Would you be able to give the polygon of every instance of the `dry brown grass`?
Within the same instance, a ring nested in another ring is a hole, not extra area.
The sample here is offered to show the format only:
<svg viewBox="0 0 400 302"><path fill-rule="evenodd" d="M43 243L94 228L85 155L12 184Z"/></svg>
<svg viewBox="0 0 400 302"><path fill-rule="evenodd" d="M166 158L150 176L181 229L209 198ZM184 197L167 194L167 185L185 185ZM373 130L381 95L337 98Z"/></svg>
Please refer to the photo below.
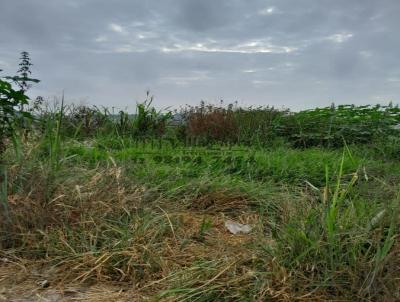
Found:
<svg viewBox="0 0 400 302"><path fill-rule="evenodd" d="M202 103L200 107L189 107L185 113L187 121L186 134L188 137L199 138L209 141L228 141L235 138L238 133L238 126L234 116L234 112L229 108L219 107Z"/></svg>
<svg viewBox="0 0 400 302"><path fill-rule="evenodd" d="M257 201L246 194L230 189L206 190L179 198L168 199L163 194L150 194L150 189L132 181L123 169L110 159L107 166L98 166L94 168L75 167L61 170L55 174L50 193L45 191L48 176L45 169L30 171L28 181L33 185L11 195L10 202L13 222L11 230L5 230L4 225L0 225L0 232L11 231L13 242L0 255L3 260L0 264L0 298L8 302L17 297L22 301L31 299L77 301L139 301L150 300L173 301L192 301L198 298L202 301L222 300L236 301L324 301L343 297L342 302L347 299L347 292L353 293L353 297L368 297L369 291L390 301L390 295L386 293L394 290L400 279L392 280L399 265L398 243L394 246L386 260L393 264L381 263L371 282L371 286L364 286L366 293L357 294L360 277L351 273L371 273L372 264L365 263L366 267L348 272L335 272L341 279L344 275L347 280L338 280L353 288L343 287L339 293L333 286L320 285L322 274L317 267L312 267L313 259L295 264L285 264L284 255L277 254L278 246L277 238L282 240L280 250L289 255L298 242L282 243L287 239L277 236L272 240L272 232L282 232L282 228L296 220L305 223L303 219L317 208L318 198L305 190L294 190L290 193L284 188L274 195L275 201L265 208L267 215L257 209ZM227 218L253 227L251 233L234 235L227 230L224 224ZM41 288L39 282L49 280L49 288ZM17 171L11 172L11 179L16 179ZM373 241L379 241L381 234Z"/></svg>
<svg viewBox="0 0 400 302"><path fill-rule="evenodd" d="M142 299L170 290L187 282L199 290L223 292L237 287L250 288L256 279L255 265L262 260L253 246L260 243L264 230L258 226L260 217L252 211L247 197L221 191L203 194L192 200L188 208L186 203L172 206L168 200L158 200L152 203L143 198L146 189L128 183L120 168L112 166L107 169L81 170L82 180L73 181L68 177L58 185L52 199L46 203L38 187L34 188L27 194L15 194L11 196L11 206L14 222L13 235L16 243L12 254L21 257L0 266L3 276L10 274L10 270L16 271L12 279L2 278L3 287L12 289L14 293L22 291L18 296L39 297L62 297L69 299L100 300L102 295L123 301L128 293L116 291L114 287L101 285L118 282L122 288L131 287L130 294ZM119 248L120 236L94 251L75 240L79 236L88 241L105 240L100 233L116 227L118 217L127 216L132 218L121 231L133 230L128 241ZM239 222L251 224L254 228L251 234L234 235L225 230L224 221L227 216ZM162 299L168 301L180 300L181 294L164 294ZM44 278L51 283L50 289L41 289L37 282ZM202 223L209 222L209 227L202 233ZM8 291L4 294L8 298L12 292ZM32 273L39 268L42 273ZM266 290L261 296L270 292Z"/></svg>
<svg viewBox="0 0 400 302"><path fill-rule="evenodd" d="M219 191L215 192L211 192L203 194L192 200L191 201L189 206L192 210L196 211L200 211L206 213L216 213L220 212L229 213L236 213L248 209L250 202L247 197L237 194L233 194L227 191Z"/></svg>
<svg viewBox="0 0 400 302"><path fill-rule="evenodd" d="M104 302L113 301L118 302L137 301L142 300L146 297L140 295L138 292L125 284L115 284L108 282L98 282L91 284L87 283L83 284L79 282L59 282L56 270L50 270L47 266L43 266L37 263L22 261L18 263L4 263L4 258L0 267L0 301L15 302L59 302L63 301L67 302L72 301ZM45 281L47 285L43 287Z"/></svg>

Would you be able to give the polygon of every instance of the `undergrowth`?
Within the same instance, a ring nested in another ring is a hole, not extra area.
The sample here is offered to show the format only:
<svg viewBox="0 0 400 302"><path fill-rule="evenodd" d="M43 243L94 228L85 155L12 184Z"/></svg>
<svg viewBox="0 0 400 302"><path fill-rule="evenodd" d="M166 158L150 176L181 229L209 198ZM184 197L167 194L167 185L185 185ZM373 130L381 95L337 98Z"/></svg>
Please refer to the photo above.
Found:
<svg viewBox="0 0 400 302"><path fill-rule="evenodd" d="M9 196L12 229L1 229L4 256L28 259L57 269L56 282L101 280L133 283L141 295L169 301L252 300L364 300L397 299L399 286L397 269L399 256L399 189L397 181L399 162L364 156L360 149L349 147L338 151L318 148L302 150L285 148L265 149L247 147L211 148L196 147L186 148L159 147L149 144L133 146L125 149L100 147L94 139L90 144L72 140L64 140L56 160L47 153L53 142L46 137L34 143L29 139L21 144L23 157L13 160L10 149ZM231 235L223 225L227 218L252 225L251 234Z"/></svg>

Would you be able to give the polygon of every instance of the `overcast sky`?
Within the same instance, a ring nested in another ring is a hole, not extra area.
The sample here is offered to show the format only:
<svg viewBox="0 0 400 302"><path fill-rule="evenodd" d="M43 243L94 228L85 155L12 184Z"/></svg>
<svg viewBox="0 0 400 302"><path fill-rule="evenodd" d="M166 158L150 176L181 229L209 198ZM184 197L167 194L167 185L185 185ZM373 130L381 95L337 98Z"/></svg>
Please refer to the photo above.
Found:
<svg viewBox="0 0 400 302"><path fill-rule="evenodd" d="M202 100L213 102L223 99L228 102L236 101L240 104L271 105L300 109L328 105L332 102L362 104L400 102L400 0L160 0L0 0L0 69L4 70L3 74L12 74L17 70L19 52L23 50L30 52L34 64L33 75L43 81L29 92L32 97L39 95L48 96L59 95L65 89L66 98L70 101L132 109L136 101L143 99L148 88L155 96L155 104L160 107L195 104Z"/></svg>

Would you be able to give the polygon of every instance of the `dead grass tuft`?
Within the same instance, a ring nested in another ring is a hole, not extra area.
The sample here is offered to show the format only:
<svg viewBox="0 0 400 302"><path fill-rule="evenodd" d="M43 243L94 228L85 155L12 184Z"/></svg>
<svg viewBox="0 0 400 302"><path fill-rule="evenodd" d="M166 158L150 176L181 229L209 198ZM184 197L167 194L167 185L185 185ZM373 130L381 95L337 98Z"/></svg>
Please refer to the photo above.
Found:
<svg viewBox="0 0 400 302"><path fill-rule="evenodd" d="M229 193L225 191L218 191L214 192L203 194L191 201L189 208L195 211L201 211L205 213L221 213L219 212L228 213L234 213L238 211L242 211L249 207L250 202L247 197L235 194Z"/></svg>

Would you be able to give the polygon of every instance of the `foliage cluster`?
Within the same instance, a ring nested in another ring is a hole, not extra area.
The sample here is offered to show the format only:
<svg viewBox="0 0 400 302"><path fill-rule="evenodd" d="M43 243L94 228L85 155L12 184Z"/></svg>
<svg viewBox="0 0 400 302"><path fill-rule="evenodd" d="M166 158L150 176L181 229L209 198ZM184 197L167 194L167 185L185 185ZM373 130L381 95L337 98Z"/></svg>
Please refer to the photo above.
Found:
<svg viewBox="0 0 400 302"><path fill-rule="evenodd" d="M5 76L0 79L0 156L1 156L6 146L6 140L15 135L16 125L19 121L19 126L24 125L24 119L30 119L31 117L30 113L24 110L24 106L29 104L29 98L26 94L26 91L31 87L31 83L37 83L40 81L30 77L31 73L30 68L33 65L30 60L29 54L26 52L22 52L20 60L19 69L16 76ZM16 84L20 89L13 88L12 84Z"/></svg>

